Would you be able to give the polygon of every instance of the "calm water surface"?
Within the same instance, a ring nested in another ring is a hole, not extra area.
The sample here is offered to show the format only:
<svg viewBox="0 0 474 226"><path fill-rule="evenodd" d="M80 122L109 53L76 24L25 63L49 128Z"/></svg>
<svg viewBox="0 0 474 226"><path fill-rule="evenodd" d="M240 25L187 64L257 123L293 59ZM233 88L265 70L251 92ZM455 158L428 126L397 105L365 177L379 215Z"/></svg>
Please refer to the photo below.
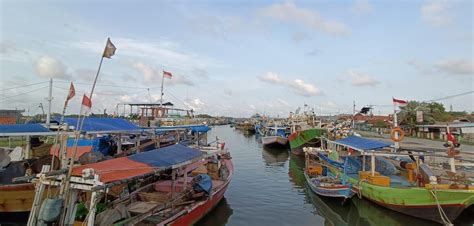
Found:
<svg viewBox="0 0 474 226"><path fill-rule="evenodd" d="M196 225L201 226L230 225L359 225L381 225L386 226L397 225L401 226L408 225L437 225L435 223L418 219L391 211L373 204L367 201L354 198L343 206L339 201L323 198L312 193L307 186L303 174L304 158L292 155L286 150L264 150L255 135L248 135L227 126L217 126L212 129L208 137L211 142L216 136L225 141L226 145L231 153L235 170L232 182L225 195L225 199L211 212ZM473 225L472 213L461 216L456 225Z"/></svg>

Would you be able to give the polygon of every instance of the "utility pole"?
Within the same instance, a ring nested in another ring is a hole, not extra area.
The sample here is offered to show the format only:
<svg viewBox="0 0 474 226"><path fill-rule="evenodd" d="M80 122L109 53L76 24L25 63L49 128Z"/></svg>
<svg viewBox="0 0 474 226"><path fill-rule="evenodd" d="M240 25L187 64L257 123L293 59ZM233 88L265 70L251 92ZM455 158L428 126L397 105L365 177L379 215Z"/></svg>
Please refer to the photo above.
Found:
<svg viewBox="0 0 474 226"><path fill-rule="evenodd" d="M47 99L48 103L48 110L46 120L46 126L49 130L50 127L51 113L52 98L53 100L52 93L53 80L54 79L50 78L49 85L49 94Z"/></svg>
<svg viewBox="0 0 474 226"><path fill-rule="evenodd" d="M355 101L354 99L353 104L353 110L352 123L352 127L353 131L355 128L355 113L356 115L355 111L356 113L355 106L356 108Z"/></svg>

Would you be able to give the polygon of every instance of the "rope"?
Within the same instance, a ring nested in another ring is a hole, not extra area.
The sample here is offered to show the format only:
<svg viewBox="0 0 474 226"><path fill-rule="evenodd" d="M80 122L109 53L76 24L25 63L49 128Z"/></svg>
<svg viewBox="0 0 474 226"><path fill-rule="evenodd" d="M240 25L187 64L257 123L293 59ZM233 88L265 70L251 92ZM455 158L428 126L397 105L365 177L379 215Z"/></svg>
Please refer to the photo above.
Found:
<svg viewBox="0 0 474 226"><path fill-rule="evenodd" d="M438 209L442 222L443 220L444 225L450 226L454 226L453 225L445 213L441 206L437 197L436 188L436 187L432 190L430 190L430 192L433 196L435 199Z"/></svg>

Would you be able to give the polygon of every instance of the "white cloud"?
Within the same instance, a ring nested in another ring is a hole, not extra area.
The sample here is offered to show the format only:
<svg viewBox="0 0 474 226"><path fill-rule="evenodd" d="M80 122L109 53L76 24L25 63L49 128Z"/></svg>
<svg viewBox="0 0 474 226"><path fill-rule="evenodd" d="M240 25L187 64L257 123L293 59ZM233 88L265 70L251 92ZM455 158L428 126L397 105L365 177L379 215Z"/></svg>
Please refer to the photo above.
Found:
<svg viewBox="0 0 474 226"><path fill-rule="evenodd" d="M65 65L63 63L56 59L52 57L48 56L41 56L36 62L36 70L39 76L43 78L68 78L69 76L67 73L67 69Z"/></svg>
<svg viewBox="0 0 474 226"><path fill-rule="evenodd" d="M277 84L282 86L286 86L290 88L297 94L308 97L311 96L315 96L322 95L322 92L317 87L312 84L307 83L304 81L300 79L290 80L285 80L281 78L278 74L272 72L268 72L264 75L259 77L259 79L263 82L274 84Z"/></svg>
<svg viewBox="0 0 474 226"><path fill-rule="evenodd" d="M277 84L284 82L280 77L279 75L272 72L267 72L266 74L258 78L262 81Z"/></svg>
<svg viewBox="0 0 474 226"><path fill-rule="evenodd" d="M356 0L355 3L351 9L353 13L358 14L356 15L370 14L373 10L373 6L370 4L368 0Z"/></svg>
<svg viewBox="0 0 474 226"><path fill-rule="evenodd" d="M290 83L291 87L293 88L295 92L303 96L315 96L320 95L322 94L320 90L312 84L306 83L302 80L298 79L296 79Z"/></svg>
<svg viewBox="0 0 474 226"><path fill-rule="evenodd" d="M163 39L150 41L130 39L128 38L114 38L112 41L117 48L115 55L111 58L126 58L141 61L147 60L145 61L158 62L156 64L174 71L178 70L186 74L195 72L196 68L202 71L206 71L207 68L215 66L222 66L221 63L212 58L194 53L181 50L181 47L179 43ZM104 48L105 42L93 41L81 41L79 42L68 43L69 46L90 52L91 53L100 55Z"/></svg>
<svg viewBox="0 0 474 226"><path fill-rule="evenodd" d="M186 106L187 107L193 109L195 111L199 111L203 109L203 108L206 104L199 99L200 98L196 98L194 99L186 99L184 103Z"/></svg>
<svg viewBox="0 0 474 226"><path fill-rule="evenodd" d="M438 70L447 74L456 75L465 75L474 74L474 66L472 60L462 59L448 59L444 60L439 61L434 65Z"/></svg>
<svg viewBox="0 0 474 226"><path fill-rule="evenodd" d="M162 77L162 70L158 70L152 66L141 62L134 62L131 66L135 69L141 72L143 75L144 80L145 84L149 84L154 82L158 82L161 83ZM194 85L192 81L181 75L174 72L172 78L165 82L168 84L173 85L177 85L179 84L191 86Z"/></svg>
<svg viewBox="0 0 474 226"><path fill-rule="evenodd" d="M426 64L418 60L409 60L407 63L415 68L419 73L424 74L437 74L441 73L449 75L470 75L474 74L474 66L473 61L469 59L455 58L450 59L446 59L440 60L433 64Z"/></svg>
<svg viewBox="0 0 474 226"><path fill-rule="evenodd" d="M352 70L348 70L346 75L339 78L339 80L343 81L348 80L354 86L375 86L379 84L381 82L368 75L358 72Z"/></svg>
<svg viewBox="0 0 474 226"><path fill-rule="evenodd" d="M347 35L349 32L347 26L339 22L328 20L322 17L319 12L297 7L294 2L286 2L279 4L274 4L270 6L266 7L261 10L261 14L264 16L286 22L290 22L294 23L301 24L310 28L317 31L322 31L330 35L338 36Z"/></svg>
<svg viewBox="0 0 474 226"><path fill-rule="evenodd" d="M449 25L452 21L453 20L451 15L448 11L448 6L447 1L427 1L422 5L421 10L421 15L423 20L431 25L436 26L444 26Z"/></svg>

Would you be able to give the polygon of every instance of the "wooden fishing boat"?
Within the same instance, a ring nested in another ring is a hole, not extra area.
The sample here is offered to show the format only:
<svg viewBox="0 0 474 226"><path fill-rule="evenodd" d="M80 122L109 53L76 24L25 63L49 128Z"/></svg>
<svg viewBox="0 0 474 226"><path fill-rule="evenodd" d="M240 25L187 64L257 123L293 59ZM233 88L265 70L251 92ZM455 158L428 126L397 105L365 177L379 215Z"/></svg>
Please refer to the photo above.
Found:
<svg viewBox="0 0 474 226"><path fill-rule="evenodd" d="M59 197L50 201L70 200L65 203L65 211L52 221L64 224L82 223L87 225L102 224L107 225L113 223L118 225L131 224L184 225L193 224L213 208L222 198L231 180L233 172L233 167L229 153L224 149L224 145L218 143L216 147L205 146L192 148L181 144L177 144L159 149L133 155L80 166L73 169L66 197ZM38 185L37 195L41 195L41 191L45 185L61 186L62 174L56 177L40 175L36 181ZM36 200L29 218L29 222L37 222L45 218L40 199ZM196 190L193 178L195 176L208 178L209 186L205 193ZM110 191L110 189L118 185L123 185L123 193L110 202L101 198ZM83 205L88 205L89 212L81 218L76 218L76 200ZM98 213L97 209L98 205L105 206L105 211ZM86 194L87 199L82 198L81 194ZM151 183L142 183L145 181L156 181Z"/></svg>
<svg viewBox="0 0 474 226"><path fill-rule="evenodd" d="M233 171L233 167L232 163L228 157L225 157L220 160L219 164L215 163L205 162L196 170L196 177L190 177L187 175L177 178L174 182L174 188L172 180L161 180L144 187L131 194L128 200L119 202L125 205L131 216L127 219L114 223L117 224L133 224L140 223L158 225L191 225L195 223L215 207L223 198L232 177ZM197 178L204 178L205 175L208 181L211 185L209 191L197 192L193 189L197 184L192 182ZM100 214L96 217L102 219L108 219ZM207 169L208 174L199 174L206 172L201 169ZM104 222L96 222L101 224Z"/></svg>
<svg viewBox="0 0 474 226"><path fill-rule="evenodd" d="M266 130L266 133L261 139L263 146L269 148L276 148L285 149L288 147L287 128L285 127L266 127L265 132Z"/></svg>
<svg viewBox="0 0 474 226"><path fill-rule="evenodd" d="M288 140L290 145L291 151L293 154L302 156L304 155L303 148L306 147L320 147L321 143L320 138L325 135L326 130L317 128L311 128L300 131L299 130L294 132L289 136L288 135Z"/></svg>
<svg viewBox="0 0 474 226"><path fill-rule="evenodd" d="M333 161L328 158L320 158L328 166L328 170L338 177L348 180L352 185L354 191L361 198L365 198L379 205L395 211L416 217L441 223L448 224L456 219L460 215L462 211L474 205L474 187L465 181L461 181L446 180L433 173L429 166L423 163L416 157L416 162L404 163L407 172L397 173L390 173L390 169L396 167L390 166L390 162L384 159L388 157L399 156L409 157L409 155L417 157L419 155L388 152L382 152L381 148L388 148L390 144L354 136L351 136L346 138L334 141L327 140L330 150L337 150L348 155L340 157L346 159L350 162L355 161L360 161L357 163L349 163L345 171ZM366 172L366 157L370 157L370 170Z"/></svg>
<svg viewBox="0 0 474 226"><path fill-rule="evenodd" d="M355 194L352 190L352 185L348 181L343 178L339 178L332 174L322 162L320 162L319 157L320 153L316 152L311 152L308 150L315 150L313 149L305 149L305 163L304 175L307 183L311 190L315 193L322 196L328 197L339 198L343 198L345 202L345 200L352 197ZM337 165L339 166L345 167L341 163Z"/></svg>
<svg viewBox="0 0 474 226"><path fill-rule="evenodd" d="M331 176L325 176L319 175L314 177L310 177L305 171L305 176L308 184L311 190L315 193L319 195L327 197L342 198L346 199L351 198L354 194L352 191L352 186L349 184L345 184L340 180L335 178Z"/></svg>

